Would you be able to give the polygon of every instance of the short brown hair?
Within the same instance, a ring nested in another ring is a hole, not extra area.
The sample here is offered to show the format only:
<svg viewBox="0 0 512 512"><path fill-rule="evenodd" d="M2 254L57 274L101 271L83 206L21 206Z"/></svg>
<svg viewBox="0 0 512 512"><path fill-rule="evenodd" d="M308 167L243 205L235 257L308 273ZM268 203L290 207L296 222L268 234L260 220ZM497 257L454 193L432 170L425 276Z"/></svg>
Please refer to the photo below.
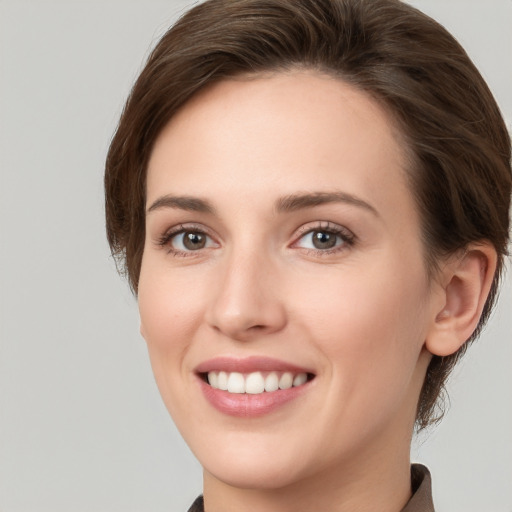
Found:
<svg viewBox="0 0 512 512"><path fill-rule="evenodd" d="M443 411L436 408L448 374L471 341L476 337L487 319L494 303L508 245L511 184L510 139L496 103L485 82L463 49L441 25L412 7L397 0L208 0L187 12L163 37L154 49L130 94L108 153L105 177L107 234L112 252L128 276L133 292L137 292L145 235L145 187L147 163L155 140L168 121L198 90L214 82L238 75L303 68L313 69L339 78L378 99L397 121L408 144L407 153L412 156L410 175L411 185L421 216L427 270L433 273L439 258L462 249L471 242L489 240L498 252L498 264L492 287L477 330L458 353L445 357L432 356L418 405L417 424L421 429L441 417Z"/></svg>

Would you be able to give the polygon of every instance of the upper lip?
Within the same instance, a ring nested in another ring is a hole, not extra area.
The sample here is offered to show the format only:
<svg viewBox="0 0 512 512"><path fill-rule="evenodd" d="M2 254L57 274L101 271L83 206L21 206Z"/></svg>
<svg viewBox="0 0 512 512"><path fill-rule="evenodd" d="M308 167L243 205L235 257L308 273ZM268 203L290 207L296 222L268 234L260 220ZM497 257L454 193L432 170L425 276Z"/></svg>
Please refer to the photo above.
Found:
<svg viewBox="0 0 512 512"><path fill-rule="evenodd" d="M240 358L226 356L224 357L218 357L210 359L199 364L194 370L198 373L207 373L213 371L222 371L229 372L250 373L260 371L268 372L270 371L300 373L307 373L314 374L311 370L288 362L272 358L259 356L255 356Z"/></svg>

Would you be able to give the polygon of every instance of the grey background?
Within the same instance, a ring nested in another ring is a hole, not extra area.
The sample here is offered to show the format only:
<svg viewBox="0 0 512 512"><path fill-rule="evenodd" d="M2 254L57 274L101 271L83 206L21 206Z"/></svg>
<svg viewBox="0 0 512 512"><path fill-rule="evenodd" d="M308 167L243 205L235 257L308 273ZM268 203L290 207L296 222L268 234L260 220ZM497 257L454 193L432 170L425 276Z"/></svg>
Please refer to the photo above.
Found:
<svg viewBox="0 0 512 512"><path fill-rule="evenodd" d="M116 274L104 237L102 178L104 157L125 98L149 50L189 1L90 0L86 1L28 0L0 0L0 462L0 512L137 511L184 511L201 489L201 470L178 435L160 400L139 331L137 309L126 284ZM512 279L507 274L500 303L489 327L457 370L450 384L452 407L444 422L433 432L414 441L413 458L428 463L434 475L435 500L440 512L512 512ZM512 119L512 0L415 0L411 2L439 20L459 38L488 81L507 119Z"/></svg>

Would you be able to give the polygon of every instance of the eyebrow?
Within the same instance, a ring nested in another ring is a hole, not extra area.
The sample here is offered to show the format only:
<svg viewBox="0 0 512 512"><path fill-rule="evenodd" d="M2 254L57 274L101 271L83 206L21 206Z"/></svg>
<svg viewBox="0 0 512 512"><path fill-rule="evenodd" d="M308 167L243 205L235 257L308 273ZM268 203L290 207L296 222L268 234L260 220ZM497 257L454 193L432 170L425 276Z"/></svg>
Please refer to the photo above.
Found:
<svg viewBox="0 0 512 512"><path fill-rule="evenodd" d="M361 199L351 194L343 192L318 192L299 194L292 194L279 199L276 204L276 208L278 212L290 212L298 210L317 206L330 203L343 203L365 209L378 217L379 213L372 205Z"/></svg>
<svg viewBox="0 0 512 512"><path fill-rule="evenodd" d="M343 203L365 209L378 217L379 215L377 211L372 205L361 199L351 194L343 192L313 192L311 193L291 194L278 199L275 204L275 209L280 213L291 212L331 203ZM154 201L147 210L146 214L162 208L169 208L211 214L215 214L216 211L211 202L205 199L189 196L182 196L164 195Z"/></svg>
<svg viewBox="0 0 512 512"><path fill-rule="evenodd" d="M165 208L170 208L211 214L215 214L215 209L209 201L200 198L189 196L178 196L166 195L155 200L147 210L146 214L158 209Z"/></svg>

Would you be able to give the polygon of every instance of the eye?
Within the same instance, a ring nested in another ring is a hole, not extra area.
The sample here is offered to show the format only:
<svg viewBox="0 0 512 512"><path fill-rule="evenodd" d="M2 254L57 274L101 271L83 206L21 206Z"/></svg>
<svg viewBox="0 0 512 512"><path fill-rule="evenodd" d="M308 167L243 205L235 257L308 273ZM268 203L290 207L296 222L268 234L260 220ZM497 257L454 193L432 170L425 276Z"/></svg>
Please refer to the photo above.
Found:
<svg viewBox="0 0 512 512"><path fill-rule="evenodd" d="M167 248L170 253L179 256L191 255L191 253L217 246L216 242L202 229L194 227L177 226L166 233L158 240L158 245Z"/></svg>
<svg viewBox="0 0 512 512"><path fill-rule="evenodd" d="M301 246L305 247L318 249L320 250L333 248L338 245L342 243L340 236L334 233L326 231L312 231L302 237L302 242Z"/></svg>
<svg viewBox="0 0 512 512"><path fill-rule="evenodd" d="M293 246L318 252L329 253L344 249L345 247L353 244L354 240L354 236L351 232L341 227L330 225L327 227L319 226L312 229L308 229L302 236L300 236Z"/></svg>
<svg viewBox="0 0 512 512"><path fill-rule="evenodd" d="M189 251L194 251L213 246L213 242L209 236L202 232L194 231L184 231L171 236L169 241L173 249L184 252Z"/></svg>

